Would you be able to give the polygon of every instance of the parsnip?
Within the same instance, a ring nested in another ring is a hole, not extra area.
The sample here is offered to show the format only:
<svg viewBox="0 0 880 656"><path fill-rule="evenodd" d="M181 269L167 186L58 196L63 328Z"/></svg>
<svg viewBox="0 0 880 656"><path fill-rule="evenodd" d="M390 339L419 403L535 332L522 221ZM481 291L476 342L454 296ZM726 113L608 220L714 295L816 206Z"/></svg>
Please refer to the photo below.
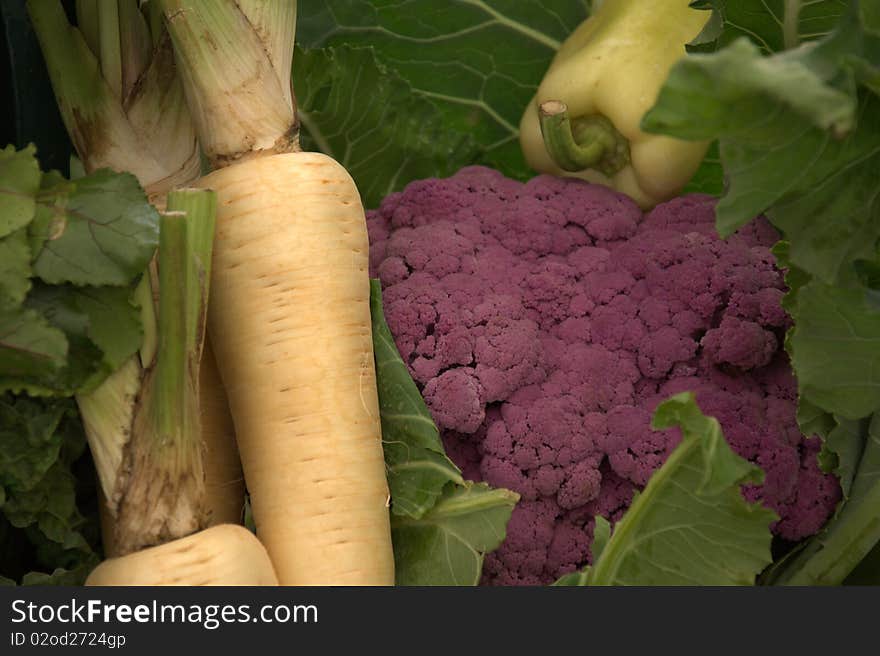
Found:
<svg viewBox="0 0 880 656"><path fill-rule="evenodd" d="M206 341L201 363L199 384L201 423L201 433L204 444L204 466L206 478L205 500L209 515L209 524L241 524L243 520L245 489L243 473L236 442L234 427L225 391L220 380L210 340Z"/></svg>
<svg viewBox="0 0 880 656"><path fill-rule="evenodd" d="M216 170L197 183L218 193L218 207L208 331L228 396L257 531L269 554L282 585L390 585L394 582L387 486L381 438L371 334L366 222L358 191L344 167L325 155L299 152L295 100L290 85L296 14L295 0L160 0L203 154Z"/></svg>
<svg viewBox="0 0 880 656"><path fill-rule="evenodd" d="M249 530L237 525L223 524L206 529L192 535L123 556L106 560L91 573L86 581L87 586L207 586L216 585L239 586L277 585L277 579L265 549L258 539Z"/></svg>
<svg viewBox="0 0 880 656"><path fill-rule="evenodd" d="M314 153L289 153L247 160L207 175L198 184L219 194L208 326L223 382L227 390L259 538L266 546L282 585L393 585L393 567L385 475L372 348L369 304L368 243L364 214L358 191L345 169L329 157Z"/></svg>

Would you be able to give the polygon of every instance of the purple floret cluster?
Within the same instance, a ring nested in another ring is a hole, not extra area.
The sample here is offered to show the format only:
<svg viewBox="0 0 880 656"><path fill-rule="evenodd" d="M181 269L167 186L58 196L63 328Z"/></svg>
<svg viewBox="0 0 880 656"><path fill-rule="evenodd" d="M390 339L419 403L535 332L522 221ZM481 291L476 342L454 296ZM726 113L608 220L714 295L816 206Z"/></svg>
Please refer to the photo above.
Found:
<svg viewBox="0 0 880 656"><path fill-rule="evenodd" d="M400 352L440 428L448 453L468 477L520 493L503 546L486 557L483 583L544 585L589 563L594 515L616 521L681 438L676 430L653 432L649 421L657 404L674 393L692 389L702 410L718 419L733 449L765 470L765 483L744 490L749 500L761 500L780 516L772 531L786 540L796 540L817 532L841 496L837 480L817 468L818 439L804 439L795 420L796 386L782 343L789 320L780 305L785 283L769 249L778 236L765 220L754 221L726 240L716 237L712 197L693 195L676 198L645 214L627 197L602 186L544 175L522 184L484 167L467 167L451 178L416 181L368 214L372 273L382 280L386 316Z"/></svg>

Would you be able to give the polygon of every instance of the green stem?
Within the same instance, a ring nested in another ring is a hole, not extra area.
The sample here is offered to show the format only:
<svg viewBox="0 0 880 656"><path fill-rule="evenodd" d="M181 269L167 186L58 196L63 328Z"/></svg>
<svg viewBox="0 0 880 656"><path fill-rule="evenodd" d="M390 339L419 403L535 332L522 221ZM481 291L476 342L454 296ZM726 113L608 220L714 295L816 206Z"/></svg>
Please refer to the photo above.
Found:
<svg viewBox="0 0 880 656"><path fill-rule="evenodd" d="M99 48L98 5L99 0L76 0L75 9L78 27L93 54L99 55Z"/></svg>
<svg viewBox="0 0 880 656"><path fill-rule="evenodd" d="M137 0L118 0L119 33L120 37L121 60L122 100L126 100L149 65L152 48L149 29L143 15L139 9Z"/></svg>
<svg viewBox="0 0 880 656"><path fill-rule="evenodd" d="M159 270L159 304L158 349L153 387L158 435L164 439L181 440L192 439L189 431L193 418L189 416L189 404L186 400L191 386L187 343L189 307L187 308L189 280L187 275L190 256L187 235L187 215L183 212L164 212L160 220Z"/></svg>
<svg viewBox="0 0 880 656"><path fill-rule="evenodd" d="M569 114L567 105L561 101L551 100L543 103L539 106L540 125L546 149L555 163L563 170L574 172L592 168L598 170L607 176L611 176L626 166L630 161L628 141L616 130L610 120L599 114L572 119Z"/></svg>
<svg viewBox="0 0 880 656"><path fill-rule="evenodd" d="M187 349L195 358L196 363L200 360L204 338L215 226L217 201L216 193L206 189L187 188L173 191L168 194L167 211L183 211L187 216L187 241L191 253L184 278L187 286Z"/></svg>
<svg viewBox="0 0 880 656"><path fill-rule="evenodd" d="M158 0L147 0L142 7L144 11L148 25L153 47L158 45L164 32L164 20L161 7Z"/></svg>
<svg viewBox="0 0 880 656"><path fill-rule="evenodd" d="M180 73L203 150L214 167L221 167L241 158L257 153L268 154L297 150L297 127L289 76L296 21L295 0L250 1L220 0L162 0L161 5L173 43Z"/></svg>
<svg viewBox="0 0 880 656"><path fill-rule="evenodd" d="M116 0L103 0L98 2L98 41L99 51L98 56L104 78L117 99L121 99L123 84L121 42L120 38L118 6Z"/></svg>
<svg viewBox="0 0 880 656"><path fill-rule="evenodd" d="M877 510L880 506L880 480L854 508L845 507L840 517L834 519L827 535L816 537L820 541L818 550L814 552L806 552L803 559L797 557L790 566L793 573L787 577L783 576L773 585L804 586L827 585L840 585L864 558L880 541L880 517Z"/></svg>
<svg viewBox="0 0 880 656"><path fill-rule="evenodd" d="M207 286L206 264L211 259L216 202L214 192L206 190L185 190L169 194L168 205L177 208L160 214L160 240L158 258L159 297L158 306L158 345L155 367L147 372L134 421L131 440L126 449L118 495L116 537L118 553L123 554L185 536L206 526L205 484L199 404L199 363L203 341Z"/></svg>
<svg viewBox="0 0 880 656"><path fill-rule="evenodd" d="M139 354L142 367L147 368L151 367L157 351L158 342L156 313L154 304L152 287L149 270L144 274L134 293L134 301L140 308L140 316L144 334Z"/></svg>
<svg viewBox="0 0 880 656"><path fill-rule="evenodd" d="M101 119L107 112L107 107L112 100L109 90L101 75L96 55L91 51L81 33L70 26L60 2L52 0L28 0L27 9L44 57L58 104L68 131L78 149L82 140L77 138L82 129L76 115L85 114L83 121L94 122ZM97 14L93 21L97 27Z"/></svg>
<svg viewBox="0 0 880 656"><path fill-rule="evenodd" d="M800 42L799 27L799 19L802 2L802 0L784 0L783 23L783 45L785 49L792 49L798 46Z"/></svg>

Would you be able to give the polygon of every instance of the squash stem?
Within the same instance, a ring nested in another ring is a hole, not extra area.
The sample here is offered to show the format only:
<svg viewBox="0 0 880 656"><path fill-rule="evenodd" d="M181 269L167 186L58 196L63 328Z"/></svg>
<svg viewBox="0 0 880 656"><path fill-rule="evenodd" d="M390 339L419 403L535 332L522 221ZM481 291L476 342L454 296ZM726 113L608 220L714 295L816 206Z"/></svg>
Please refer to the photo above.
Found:
<svg viewBox="0 0 880 656"><path fill-rule="evenodd" d="M614 127L610 120L601 115L584 116L572 119L569 115L567 105L561 101L551 100L540 104L539 109L540 125L545 146L550 156L561 169L572 172L593 168L608 176L612 176L630 163L629 142Z"/></svg>

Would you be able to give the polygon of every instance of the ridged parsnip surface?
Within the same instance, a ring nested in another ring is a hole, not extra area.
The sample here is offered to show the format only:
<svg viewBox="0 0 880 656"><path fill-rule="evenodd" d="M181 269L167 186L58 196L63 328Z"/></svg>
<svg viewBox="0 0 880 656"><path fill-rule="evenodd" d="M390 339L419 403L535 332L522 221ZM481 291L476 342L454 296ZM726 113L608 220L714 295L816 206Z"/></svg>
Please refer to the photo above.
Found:
<svg viewBox="0 0 880 656"><path fill-rule="evenodd" d="M205 176L198 184L216 190L219 202L208 326L220 373L228 394L258 535L267 548L282 585L390 585L394 582L388 503L371 337L368 266L368 241L364 213L357 188L344 168L329 157L315 153L289 153L248 160Z"/></svg>
<svg viewBox="0 0 880 656"><path fill-rule="evenodd" d="M106 560L93 570L86 581L86 586L252 586L277 585L277 579L265 549L256 537L244 527L233 525L219 525L179 539L121 557Z"/></svg>
<svg viewBox="0 0 880 656"><path fill-rule="evenodd" d="M201 433L204 444L203 454L205 474L205 501L209 515L209 523L213 525L226 523L241 524L243 520L245 490L243 474L235 439L235 432L225 392L220 379L210 342L206 340L200 367L200 378L199 399L201 422Z"/></svg>

